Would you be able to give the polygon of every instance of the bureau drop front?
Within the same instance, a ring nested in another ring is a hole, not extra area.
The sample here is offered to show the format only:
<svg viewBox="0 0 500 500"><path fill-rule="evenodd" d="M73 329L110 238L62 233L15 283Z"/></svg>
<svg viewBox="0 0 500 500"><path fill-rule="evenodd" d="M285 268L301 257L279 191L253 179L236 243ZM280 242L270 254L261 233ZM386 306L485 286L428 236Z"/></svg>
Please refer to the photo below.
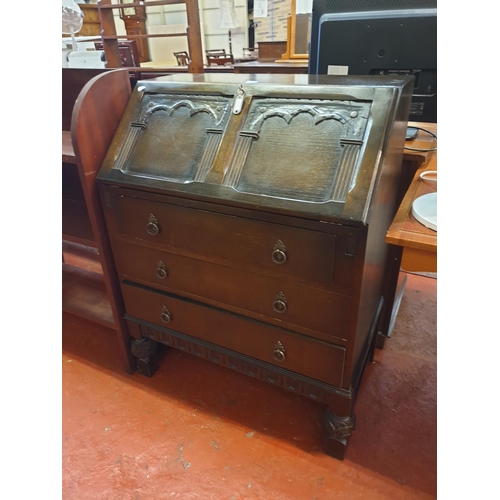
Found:
<svg viewBox="0 0 500 500"><path fill-rule="evenodd" d="M341 460L355 425L353 402L366 363L373 350L378 318L383 304L382 289L387 252L384 236L395 212L395 203L413 82L407 77L325 77L298 75L181 75L138 81L98 176L98 185L122 293L138 371L151 376L155 369L155 346L160 342L315 400L325 405L325 450Z"/></svg>

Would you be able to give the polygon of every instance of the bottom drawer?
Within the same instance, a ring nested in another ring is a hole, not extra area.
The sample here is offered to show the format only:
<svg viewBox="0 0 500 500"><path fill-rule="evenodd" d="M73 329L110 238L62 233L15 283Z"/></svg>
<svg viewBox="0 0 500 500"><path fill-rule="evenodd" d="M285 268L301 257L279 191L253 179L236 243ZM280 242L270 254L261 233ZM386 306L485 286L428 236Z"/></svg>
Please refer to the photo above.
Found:
<svg viewBox="0 0 500 500"><path fill-rule="evenodd" d="M122 284L126 313L131 316L195 337L263 361L335 386L341 386L345 354L345 348L326 343L217 309L164 293L129 284Z"/></svg>

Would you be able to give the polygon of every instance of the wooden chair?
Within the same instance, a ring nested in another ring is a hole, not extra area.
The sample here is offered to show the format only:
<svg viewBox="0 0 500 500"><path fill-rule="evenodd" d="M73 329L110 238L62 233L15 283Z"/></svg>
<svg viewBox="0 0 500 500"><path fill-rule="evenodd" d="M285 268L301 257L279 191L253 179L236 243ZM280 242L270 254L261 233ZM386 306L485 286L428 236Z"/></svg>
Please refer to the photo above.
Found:
<svg viewBox="0 0 500 500"><path fill-rule="evenodd" d="M178 67L179 66L186 66L189 64L190 60L188 52L184 51L179 51L181 52L175 52L173 53L176 58Z"/></svg>
<svg viewBox="0 0 500 500"><path fill-rule="evenodd" d="M205 51L207 59L208 66L215 65L219 65L221 66L234 64L234 59L232 54L226 54L225 49L217 49L215 50L207 50Z"/></svg>

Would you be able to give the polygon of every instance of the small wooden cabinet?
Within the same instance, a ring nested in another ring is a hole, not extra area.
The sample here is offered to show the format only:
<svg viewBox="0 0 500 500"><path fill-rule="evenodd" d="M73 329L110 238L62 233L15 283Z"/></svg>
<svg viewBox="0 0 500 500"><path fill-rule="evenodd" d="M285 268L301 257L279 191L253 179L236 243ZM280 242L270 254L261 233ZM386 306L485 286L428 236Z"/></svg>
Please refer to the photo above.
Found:
<svg viewBox="0 0 500 500"><path fill-rule="evenodd" d="M305 76L258 76L250 81L242 75L180 75L138 82L98 175L100 194L124 300L126 320L134 340L131 347L141 372L150 376L156 368L155 347L158 341L326 404L325 443L327 453L342 459L354 426L353 403L365 364L373 351L383 298L383 281L387 255L385 233L393 217L411 96L411 80L403 77L390 78L315 77L312 82Z"/></svg>

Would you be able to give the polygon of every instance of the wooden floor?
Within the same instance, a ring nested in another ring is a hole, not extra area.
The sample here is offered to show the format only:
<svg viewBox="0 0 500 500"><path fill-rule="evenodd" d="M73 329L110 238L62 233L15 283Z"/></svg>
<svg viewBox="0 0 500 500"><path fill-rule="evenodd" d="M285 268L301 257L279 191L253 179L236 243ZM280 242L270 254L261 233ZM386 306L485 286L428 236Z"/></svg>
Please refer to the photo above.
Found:
<svg viewBox="0 0 500 500"><path fill-rule="evenodd" d="M392 336L366 370L355 407L357 423L344 463L322 454L322 417L325 409L315 402L178 351L162 351L160 368L153 378L125 374L117 357L114 331L68 313L63 313L62 400L63 404L62 493L65 500L227 499L306 500L353 499L436 499L436 278L409 274Z"/></svg>

